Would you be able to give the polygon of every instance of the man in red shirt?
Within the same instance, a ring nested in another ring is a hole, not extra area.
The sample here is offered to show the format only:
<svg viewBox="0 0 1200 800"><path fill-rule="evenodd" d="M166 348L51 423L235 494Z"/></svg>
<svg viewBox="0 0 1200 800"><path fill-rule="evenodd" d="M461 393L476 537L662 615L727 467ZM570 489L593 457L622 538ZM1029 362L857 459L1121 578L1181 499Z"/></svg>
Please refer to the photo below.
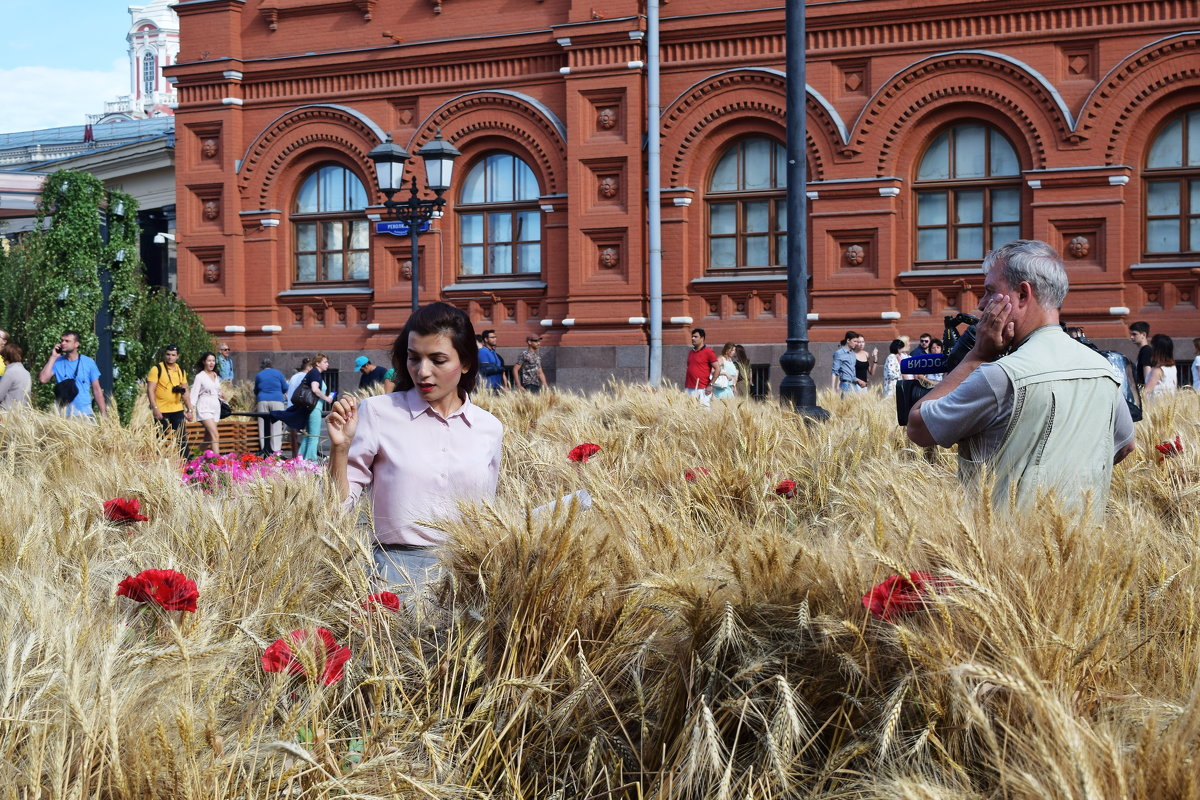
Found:
<svg viewBox="0 0 1200 800"><path fill-rule="evenodd" d="M688 353L685 381L685 391L699 399L702 405L707 406L711 405L712 385L717 369L717 357L713 350L705 346L705 330L701 328L694 328L691 335L692 351Z"/></svg>

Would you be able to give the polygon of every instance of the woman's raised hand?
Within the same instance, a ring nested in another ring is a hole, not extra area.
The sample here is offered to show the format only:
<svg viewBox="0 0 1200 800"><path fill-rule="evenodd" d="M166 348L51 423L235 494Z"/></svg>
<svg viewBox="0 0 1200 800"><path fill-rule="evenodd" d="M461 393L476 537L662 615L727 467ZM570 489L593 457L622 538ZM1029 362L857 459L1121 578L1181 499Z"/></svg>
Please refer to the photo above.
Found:
<svg viewBox="0 0 1200 800"><path fill-rule="evenodd" d="M347 448L356 433L358 422L357 406L358 402L357 398L353 396L345 396L335 401L326 420L331 446L339 448Z"/></svg>

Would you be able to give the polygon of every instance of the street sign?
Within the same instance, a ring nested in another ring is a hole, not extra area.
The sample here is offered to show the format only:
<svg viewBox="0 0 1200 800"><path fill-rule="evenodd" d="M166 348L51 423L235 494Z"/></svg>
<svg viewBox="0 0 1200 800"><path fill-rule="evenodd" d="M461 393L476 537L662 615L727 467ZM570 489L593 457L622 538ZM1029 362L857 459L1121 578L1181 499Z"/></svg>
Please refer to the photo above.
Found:
<svg viewBox="0 0 1200 800"><path fill-rule="evenodd" d="M410 235L410 230L409 226L405 221L393 220L391 221L381 221L376 223L375 232L379 234L387 234L397 236L406 236ZM419 232L426 232L430 230L430 220L425 220L420 225Z"/></svg>

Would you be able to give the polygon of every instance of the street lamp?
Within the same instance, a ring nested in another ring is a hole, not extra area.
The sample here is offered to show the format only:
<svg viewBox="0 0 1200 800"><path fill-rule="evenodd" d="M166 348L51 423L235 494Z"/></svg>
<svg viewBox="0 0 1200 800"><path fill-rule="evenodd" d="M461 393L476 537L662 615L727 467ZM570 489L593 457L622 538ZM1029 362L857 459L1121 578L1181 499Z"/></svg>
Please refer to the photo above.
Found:
<svg viewBox="0 0 1200 800"><path fill-rule="evenodd" d="M443 196L450 186L454 162L461 154L451 143L443 139L439 129L433 138L417 151L425 165L428 188L436 194L435 199L420 199L415 172L411 178L408 199L394 200L393 196L404 190L404 166L410 157L407 151L387 138L369 153L368 157L374 162L380 191L385 195L384 215L403 224L397 234L408 233L411 239L411 274L412 312L419 306L419 255L418 240L420 231L431 219L440 217L446 201Z"/></svg>
<svg viewBox="0 0 1200 800"><path fill-rule="evenodd" d="M780 360L785 375L780 385L780 396L806 418L821 420L828 419L828 412L816 404L816 385L810 374L816 360L808 348L808 274L806 190L806 83L805 68L806 46L805 3L801 0L787 0L785 16L786 39L787 151L787 246L788 252L787 315L787 348Z"/></svg>

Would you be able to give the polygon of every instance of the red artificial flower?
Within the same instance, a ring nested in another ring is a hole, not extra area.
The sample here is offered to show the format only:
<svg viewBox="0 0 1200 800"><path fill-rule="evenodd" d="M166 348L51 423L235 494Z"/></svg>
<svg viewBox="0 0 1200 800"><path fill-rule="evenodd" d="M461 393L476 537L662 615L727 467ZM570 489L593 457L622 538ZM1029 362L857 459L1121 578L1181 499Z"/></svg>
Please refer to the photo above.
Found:
<svg viewBox="0 0 1200 800"><path fill-rule="evenodd" d="M775 490L775 494L787 499L795 498L797 494L797 485L795 481L790 479L786 479L779 482Z"/></svg>
<svg viewBox="0 0 1200 800"><path fill-rule="evenodd" d="M361 607L369 611L381 608L395 612L399 612L401 608L401 602L398 596L391 592L385 591L369 595L366 600L361 603Z"/></svg>
<svg viewBox="0 0 1200 800"><path fill-rule="evenodd" d="M600 445L592 443L582 443L571 450L568 455L568 459L573 462L586 463L590 457L601 451Z"/></svg>
<svg viewBox="0 0 1200 800"><path fill-rule="evenodd" d="M702 467L698 467L694 469L688 469L685 473L684 477L687 482L695 482L699 476L710 474L708 469Z"/></svg>
<svg viewBox="0 0 1200 800"><path fill-rule="evenodd" d="M104 512L107 519L120 524L128 524L139 521L148 521L148 517L140 514L140 500L132 498L114 498L104 502Z"/></svg>
<svg viewBox="0 0 1200 800"><path fill-rule="evenodd" d="M870 590L862 599L862 603L876 618L886 621L892 621L900 616L920 610L925 607L925 598L930 592L949 589L954 585L949 578L935 576L923 571L912 571L907 576L893 575Z"/></svg>
<svg viewBox="0 0 1200 800"><path fill-rule="evenodd" d="M311 632L306 629L299 629L276 641L266 648L260 660L265 672L285 672L291 674L306 674L303 664L293 652L292 645L301 645L307 641ZM324 685L330 685L343 679L345 664L351 656L350 647L338 646L332 632L320 627L315 630L322 651L323 673L321 679Z"/></svg>
<svg viewBox="0 0 1200 800"><path fill-rule="evenodd" d="M136 602L157 604L166 610L195 612L199 595L195 582L175 570L159 570L152 569L143 571L135 576L128 576L120 582L116 594L128 597Z"/></svg>
<svg viewBox="0 0 1200 800"><path fill-rule="evenodd" d="M1181 436L1177 435L1174 442L1168 441L1155 445L1155 449L1160 453L1159 461L1161 462L1166 457L1173 457L1183 453L1183 448Z"/></svg>

